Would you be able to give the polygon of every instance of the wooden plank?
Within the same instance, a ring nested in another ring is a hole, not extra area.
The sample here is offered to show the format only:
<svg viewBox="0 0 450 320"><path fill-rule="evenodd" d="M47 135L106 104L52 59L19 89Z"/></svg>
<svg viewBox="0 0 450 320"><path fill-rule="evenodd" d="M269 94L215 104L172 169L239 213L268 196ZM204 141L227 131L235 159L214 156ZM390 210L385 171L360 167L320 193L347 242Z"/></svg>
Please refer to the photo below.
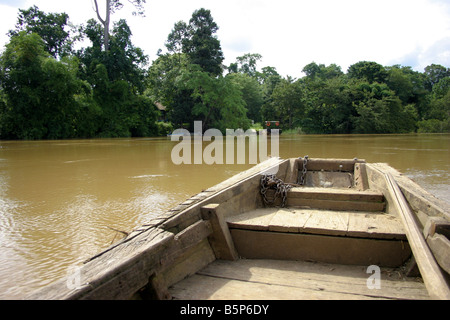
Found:
<svg viewBox="0 0 450 320"><path fill-rule="evenodd" d="M232 238L222 212L220 212L219 208L219 204L210 204L201 208L202 218L210 222L212 227L213 232L208 238L211 245L215 253L217 259L232 260L238 260L238 255L234 246Z"/></svg>
<svg viewBox="0 0 450 320"><path fill-rule="evenodd" d="M366 160L360 160L338 159L324 159L312 158L308 160L307 167L307 171L334 171L349 172L353 172L355 163L364 163ZM303 159L297 159L298 165L299 170L303 170Z"/></svg>
<svg viewBox="0 0 450 320"><path fill-rule="evenodd" d="M385 210L385 203L381 202L350 201L328 200L314 199L292 198L288 197L287 202L287 206L292 207L296 207L316 209L334 210L347 211L366 211L381 212Z"/></svg>
<svg viewBox="0 0 450 320"><path fill-rule="evenodd" d="M289 260L318 261L328 263L332 263L352 265L377 265L381 267L397 267L402 265L411 255L411 251L407 243L402 241L354 238L347 237L289 233L255 231L236 229L230 229L231 233L234 240L235 246L240 256L249 259L266 259Z"/></svg>
<svg viewBox="0 0 450 320"><path fill-rule="evenodd" d="M436 234L432 236L427 238L427 243L432 251L438 263L446 272L450 274L450 240L444 236L440 234L436 233Z"/></svg>
<svg viewBox="0 0 450 320"><path fill-rule="evenodd" d="M213 230L211 224L207 221L200 220L190 226L179 233L174 238L177 246L182 250L190 246L199 242L208 237L212 234Z"/></svg>
<svg viewBox="0 0 450 320"><path fill-rule="evenodd" d="M430 295L432 298L437 299L450 300L450 290L443 275L441 270L427 244L424 238L405 199L400 189L392 175L390 173L386 173L385 175L389 191L392 195L393 199L404 225L407 237L411 247L420 271Z"/></svg>
<svg viewBox="0 0 450 320"><path fill-rule="evenodd" d="M251 230L256 230L265 231L269 230L270 223L274 215L278 212L278 208L260 208L239 215L229 216L226 220L230 228L239 228Z"/></svg>
<svg viewBox="0 0 450 320"><path fill-rule="evenodd" d="M205 239L196 245L185 249L173 257L173 261L169 264L162 265L158 271L165 282L165 285L169 287L185 278L194 274L215 260L215 255L207 239Z"/></svg>
<svg viewBox="0 0 450 320"><path fill-rule="evenodd" d="M306 222L302 230L304 232L309 233L329 235L340 236L344 236L347 234L348 226L349 214L346 212L337 212L322 210L316 210L312 213L311 213L309 218Z"/></svg>
<svg viewBox="0 0 450 320"><path fill-rule="evenodd" d="M349 213L349 219L347 236L383 239L387 239L406 240L406 235L402 223L398 218L391 215L382 214Z"/></svg>
<svg viewBox="0 0 450 320"><path fill-rule="evenodd" d="M288 193L288 198L301 198L306 199L327 200L350 201L380 202L383 202L384 198L383 194L381 192L371 191L360 191L353 189L338 189L316 188L308 188L296 187L291 189Z"/></svg>
<svg viewBox="0 0 450 320"><path fill-rule="evenodd" d="M440 217L430 217L425 225L423 232L425 239L429 236L434 236L435 233L439 233L448 238L450 238L450 221Z"/></svg>
<svg viewBox="0 0 450 320"><path fill-rule="evenodd" d="M290 299L417 299L428 299L429 297L423 283L403 280L403 276L395 269L382 268L380 276L381 287L377 289L368 289L367 284L368 275L367 267L317 263L297 261L267 260L251 260L243 259L235 262L221 261L216 261L209 265L194 276L175 285L170 290L175 299L219 299L236 300L249 299L258 300L263 299L272 300L285 298Z"/></svg>
<svg viewBox="0 0 450 320"><path fill-rule="evenodd" d="M302 288L330 292L356 294L377 297L399 299L428 299L429 295L423 283L413 279L406 280L403 274L398 269L390 268L382 268L380 274L380 289L368 289L367 280L370 276L367 272L367 266L352 266L302 261L270 260L251 260L243 259L233 263L222 261L216 261L203 269L197 274L240 280Z"/></svg>
<svg viewBox="0 0 450 320"><path fill-rule="evenodd" d="M442 217L429 217L423 231L424 236L435 258L438 263L446 272L450 274L450 239L449 241L450 233L450 222Z"/></svg>
<svg viewBox="0 0 450 320"><path fill-rule="evenodd" d="M150 277L149 283L146 287L138 291L137 295L135 297L136 299L153 300L171 300L172 296L168 290L166 283L163 277L155 274Z"/></svg>
<svg viewBox="0 0 450 320"><path fill-rule="evenodd" d="M298 181L297 182L299 171L299 165L297 159L290 159L289 161L287 174L286 175L285 182L288 183L296 184Z"/></svg>
<svg viewBox="0 0 450 320"><path fill-rule="evenodd" d="M290 233L304 233L328 235L335 235L365 238L406 240L406 236L401 222L398 218L391 215L383 214L377 214L370 212L335 211L325 210L286 208L262 208L226 219L230 228L251 230L268 231Z"/></svg>
<svg viewBox="0 0 450 320"><path fill-rule="evenodd" d="M331 292L284 286L256 282L240 281L200 275L195 275L185 280L179 284L177 284L170 289L171 294L175 300L271 300L373 300L374 298L359 295Z"/></svg>
<svg viewBox="0 0 450 320"><path fill-rule="evenodd" d="M286 209L279 209L269 222L269 231L279 232L296 233L305 232L305 225L307 222L315 212L311 210L297 210L290 208Z"/></svg>
<svg viewBox="0 0 450 320"><path fill-rule="evenodd" d="M366 164L364 163L357 163L355 164L354 173L354 185L357 190L359 190L363 191L369 189L369 184L367 174Z"/></svg>

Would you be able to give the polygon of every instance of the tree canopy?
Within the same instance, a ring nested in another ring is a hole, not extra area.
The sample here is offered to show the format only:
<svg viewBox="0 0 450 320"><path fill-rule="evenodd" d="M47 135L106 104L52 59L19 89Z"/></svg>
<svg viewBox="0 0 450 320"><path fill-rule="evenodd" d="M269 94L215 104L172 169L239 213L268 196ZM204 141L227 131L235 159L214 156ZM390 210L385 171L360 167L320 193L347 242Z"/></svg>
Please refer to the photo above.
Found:
<svg viewBox="0 0 450 320"><path fill-rule="evenodd" d="M274 66L260 66L264 56L259 53L244 53L228 66L223 64L225 58L217 34L219 28L210 11L202 8L193 12L189 21L176 22L165 43L166 52L160 50L157 58L150 63L144 51L132 43L132 31L125 20L111 21L111 15L125 5L121 0L105 0L102 14L99 1L94 1L98 20L91 19L81 26L71 26L67 13L45 13L35 6L25 10L20 8L16 26L9 32L10 40L0 55L0 139L48 139L110 137L150 136L166 134L176 127L192 130L194 121L202 121L204 129L247 129L253 124L262 124L266 121L278 121L282 129L321 134L437 132L450 132L450 68L432 63L421 72L415 71L410 67L398 65L385 66L373 61L357 61L344 72L337 64L326 65L314 62L292 68L303 71L304 76L298 79L280 75ZM145 0L127 1L134 7L136 15L143 15ZM75 51L73 43L83 38L89 40L89 44Z"/></svg>

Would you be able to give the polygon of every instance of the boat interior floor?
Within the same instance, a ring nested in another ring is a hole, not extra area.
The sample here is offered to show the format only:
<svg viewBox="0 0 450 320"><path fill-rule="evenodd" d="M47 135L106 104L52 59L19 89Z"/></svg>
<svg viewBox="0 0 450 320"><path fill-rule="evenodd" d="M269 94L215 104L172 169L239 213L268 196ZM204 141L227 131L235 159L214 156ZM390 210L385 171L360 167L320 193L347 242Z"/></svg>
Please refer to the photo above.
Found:
<svg viewBox="0 0 450 320"><path fill-rule="evenodd" d="M380 268L380 274L381 278L379 283L373 282L367 267L360 266L340 265L315 262L261 259L240 259L236 261L217 260L195 274L172 286L169 291L173 299L187 300L327 300L406 299L429 299L428 293L422 281L416 278L406 278L398 269L386 268Z"/></svg>
<svg viewBox="0 0 450 320"><path fill-rule="evenodd" d="M230 214L225 219L236 251L240 258L235 261L216 260L198 272L171 287L169 291L174 299L201 300L207 299L256 300L297 300L408 299L429 299L428 293L421 278L407 277L404 265L411 257L411 249L408 243L400 217L386 213L386 200L382 193L373 190L359 191L352 188L325 188L303 187L291 189L287 194L285 208L278 206L260 208L239 214ZM370 268L375 266L380 272L379 287L374 288L370 283L372 274Z"/></svg>

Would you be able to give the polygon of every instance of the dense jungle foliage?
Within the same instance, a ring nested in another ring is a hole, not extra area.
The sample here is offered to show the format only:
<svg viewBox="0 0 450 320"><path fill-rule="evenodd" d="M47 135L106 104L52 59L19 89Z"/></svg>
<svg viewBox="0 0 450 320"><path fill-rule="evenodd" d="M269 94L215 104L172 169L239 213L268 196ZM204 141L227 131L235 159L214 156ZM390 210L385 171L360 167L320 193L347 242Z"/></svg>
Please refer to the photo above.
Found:
<svg viewBox="0 0 450 320"><path fill-rule="evenodd" d="M201 9L195 11L188 22L180 21L175 24L156 60L151 62L141 49L131 42L132 33L125 19L115 22L111 29L99 15L99 21L92 19L80 26L72 26L66 13L44 13L35 6L25 10L20 10L16 27L9 32L10 40L0 56L0 139L54 139L108 137L136 137L166 135L176 128L192 129L194 120L203 121L204 129L249 128L256 123L267 121L280 121L282 129L305 133L331 134L371 133L450 132L450 69L433 63L420 73L407 66L383 66L373 61L361 61L351 65L345 73L336 64L324 65L313 62L303 67L303 78L282 77L273 66L257 67L263 56L257 53L247 53L228 66L223 65L224 55L217 34L218 27L209 10ZM82 40L90 45L75 49ZM134 1L138 7L145 1Z"/></svg>

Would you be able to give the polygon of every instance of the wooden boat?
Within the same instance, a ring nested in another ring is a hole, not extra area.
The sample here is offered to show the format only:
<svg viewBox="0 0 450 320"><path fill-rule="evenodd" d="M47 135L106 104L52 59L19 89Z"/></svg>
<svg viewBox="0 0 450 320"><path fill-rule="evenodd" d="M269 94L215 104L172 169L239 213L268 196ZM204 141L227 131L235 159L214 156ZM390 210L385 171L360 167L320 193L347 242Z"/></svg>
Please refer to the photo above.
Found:
<svg viewBox="0 0 450 320"><path fill-rule="evenodd" d="M215 186L196 195L148 224L136 229L120 242L87 261L77 272L31 295L26 299L147 299L238 300L369 299L449 299L450 245L449 237L450 223L449 204L434 197L408 178L386 164L368 163L362 160L312 159L305 158L283 160L272 158Z"/></svg>

